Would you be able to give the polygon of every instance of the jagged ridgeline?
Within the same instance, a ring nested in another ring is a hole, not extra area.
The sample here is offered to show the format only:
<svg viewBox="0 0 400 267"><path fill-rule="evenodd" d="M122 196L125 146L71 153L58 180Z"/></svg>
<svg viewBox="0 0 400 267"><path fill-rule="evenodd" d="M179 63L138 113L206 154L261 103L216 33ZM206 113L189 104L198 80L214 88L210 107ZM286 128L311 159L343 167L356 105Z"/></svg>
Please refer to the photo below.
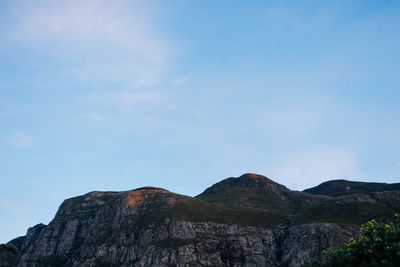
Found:
<svg viewBox="0 0 400 267"><path fill-rule="evenodd" d="M311 258L321 259L323 250L342 244L351 237L358 235L359 226L372 218L384 220L390 219L395 213L400 211L400 184L391 184L352 182L343 180L330 181L304 191L293 191L261 175L253 174L246 174L236 178L228 178L212 186L196 197L191 197L173 193L161 188L146 187L124 192L92 192L85 195L65 200L61 205L54 219L47 225L40 224L28 229L27 236L16 238L0 248L0 266L161 266L300 266Z"/></svg>

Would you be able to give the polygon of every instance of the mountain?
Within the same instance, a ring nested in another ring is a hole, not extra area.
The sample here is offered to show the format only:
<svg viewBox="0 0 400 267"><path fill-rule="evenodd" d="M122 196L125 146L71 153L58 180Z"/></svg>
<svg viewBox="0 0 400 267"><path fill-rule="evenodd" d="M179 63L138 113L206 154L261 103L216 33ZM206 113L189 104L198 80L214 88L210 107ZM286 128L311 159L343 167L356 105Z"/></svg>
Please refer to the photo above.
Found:
<svg viewBox="0 0 400 267"><path fill-rule="evenodd" d="M304 192L314 194L318 194L331 196L335 197L347 195L357 193L367 194L379 191L400 191L400 183L390 184L385 183L363 182L358 182L343 180L331 180L333 181L328 181L321 184L315 187L308 189L304 190Z"/></svg>
<svg viewBox="0 0 400 267"><path fill-rule="evenodd" d="M375 184L355 182L331 181L303 192L294 191L261 175L248 173L236 178L228 178L212 186L196 197L192 197L173 193L161 188L145 187L123 192L93 192L65 200L61 205L53 220L47 225L40 224L28 229L26 236L17 238L0 247L0 266L38 267L45 266L300 266L311 258L322 259L322 251L343 243L351 237L358 235L359 225L372 218L387 219L400 210L400 191L397 184Z"/></svg>

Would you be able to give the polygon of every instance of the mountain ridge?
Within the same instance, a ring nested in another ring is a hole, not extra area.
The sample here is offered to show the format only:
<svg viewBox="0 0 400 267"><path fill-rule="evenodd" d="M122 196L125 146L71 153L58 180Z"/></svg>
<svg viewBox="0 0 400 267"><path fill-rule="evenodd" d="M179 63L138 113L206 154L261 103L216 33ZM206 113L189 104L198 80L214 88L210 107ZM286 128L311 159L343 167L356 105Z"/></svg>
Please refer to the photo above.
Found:
<svg viewBox="0 0 400 267"><path fill-rule="evenodd" d="M397 184L371 187L362 182L329 181L327 187L323 184L303 191L294 191L262 175L250 173L237 177L230 177L212 185L199 195L193 197L177 194L161 188L148 186L122 192L104 191L95 191L63 201L53 220L47 225L37 225L29 229L27 235L10 241L8 245L17 249L19 253L14 260L8 253L3 257L19 267L30 266L187 266L299 266L312 257L322 260L322 251L329 247L334 247L357 235L359 225L372 218L385 219L400 211L400 191ZM342 188L350 183L358 189L354 192L333 196L332 188Z"/></svg>
<svg viewBox="0 0 400 267"><path fill-rule="evenodd" d="M342 179L335 180L331 180L324 182L317 186L303 190L303 192L314 194L319 194L338 197L336 196L346 195L354 193L367 193L377 191L387 191L400 190L400 183L392 183L370 182L365 182L353 181Z"/></svg>

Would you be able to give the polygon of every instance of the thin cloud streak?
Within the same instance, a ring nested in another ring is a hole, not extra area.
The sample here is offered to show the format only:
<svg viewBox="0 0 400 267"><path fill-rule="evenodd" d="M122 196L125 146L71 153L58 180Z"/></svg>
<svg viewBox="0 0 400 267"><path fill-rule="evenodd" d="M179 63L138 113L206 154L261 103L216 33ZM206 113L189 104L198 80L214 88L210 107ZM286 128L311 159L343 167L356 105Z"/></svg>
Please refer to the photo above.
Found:
<svg viewBox="0 0 400 267"><path fill-rule="evenodd" d="M356 152L349 150L336 147L326 146L317 147L319 146L310 148L310 150L294 154L289 157L278 160L277 165L273 167L273 171L272 174L280 179L280 181L292 189L302 190L317 185L322 182L334 179L344 179L357 180L366 177L360 169L360 163Z"/></svg>
<svg viewBox="0 0 400 267"><path fill-rule="evenodd" d="M21 17L19 33L22 39L28 39L34 43L50 45L50 49L54 48L63 54L67 53L74 57L78 54L81 59L78 65L74 71L78 76L100 78L107 78L107 72L112 80L113 69L125 69L123 77L120 77L122 82L133 82L139 86L151 86L159 83L168 66L169 54L169 48L166 41L161 38L162 34L156 31L153 18L144 5L123 1L119 2L99 1L57 1L57 3L47 2L43 5L29 6L26 13Z"/></svg>
<svg viewBox="0 0 400 267"><path fill-rule="evenodd" d="M32 147L36 142L35 138L32 136L24 132L20 131L15 132L8 135L4 138L4 143L9 146L15 149L28 149Z"/></svg>
<svg viewBox="0 0 400 267"><path fill-rule="evenodd" d="M102 106L109 107L116 110L126 112L142 110L148 110L157 109L157 107L161 106L166 97L165 95L159 91L145 91L123 90L113 91L101 93L90 95L85 98L88 102L93 104Z"/></svg>

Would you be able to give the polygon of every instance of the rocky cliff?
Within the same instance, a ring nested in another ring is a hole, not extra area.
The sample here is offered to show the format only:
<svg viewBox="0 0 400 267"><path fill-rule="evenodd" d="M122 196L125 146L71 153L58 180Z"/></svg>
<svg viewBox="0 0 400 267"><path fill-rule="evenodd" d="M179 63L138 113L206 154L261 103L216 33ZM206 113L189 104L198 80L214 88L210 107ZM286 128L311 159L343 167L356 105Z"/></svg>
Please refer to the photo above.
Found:
<svg viewBox="0 0 400 267"><path fill-rule="evenodd" d="M263 176L254 174L246 174L237 178L228 178L212 186L196 197L192 197L176 194L160 188L148 187L122 192L92 192L85 195L65 200L61 205L54 219L46 226L41 224L29 229L26 236L11 241L6 245L11 250L0 251L0 266L192 266L300 266L310 258L321 259L323 250L345 242L349 238L358 234L358 226L369 219L389 217L400 210L400 191L392 189L389 184L383 191L358 192L335 196L314 190L310 193L293 191ZM9 254L14 248L19 254Z"/></svg>

